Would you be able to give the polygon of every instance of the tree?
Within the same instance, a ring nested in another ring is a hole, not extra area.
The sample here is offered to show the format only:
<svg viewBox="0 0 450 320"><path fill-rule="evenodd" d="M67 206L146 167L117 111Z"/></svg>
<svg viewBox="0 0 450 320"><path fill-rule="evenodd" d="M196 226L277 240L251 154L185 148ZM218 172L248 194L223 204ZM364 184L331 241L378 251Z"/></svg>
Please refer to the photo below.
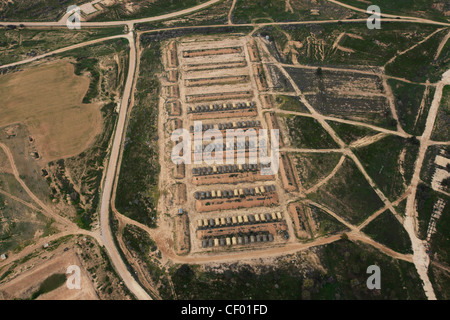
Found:
<svg viewBox="0 0 450 320"><path fill-rule="evenodd" d="M320 67L318 67L316 71L316 75L319 77L322 77L323 73L322 68Z"/></svg>
<svg viewBox="0 0 450 320"><path fill-rule="evenodd" d="M344 232L341 236L341 239L344 240L348 240L349 239L347 234L345 233Z"/></svg>

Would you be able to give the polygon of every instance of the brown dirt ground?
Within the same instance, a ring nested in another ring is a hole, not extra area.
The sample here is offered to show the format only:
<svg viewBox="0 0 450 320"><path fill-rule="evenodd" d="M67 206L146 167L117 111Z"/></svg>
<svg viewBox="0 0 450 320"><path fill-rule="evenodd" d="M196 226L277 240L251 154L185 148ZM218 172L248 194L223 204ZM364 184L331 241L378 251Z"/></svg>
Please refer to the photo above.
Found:
<svg viewBox="0 0 450 320"><path fill-rule="evenodd" d="M74 71L74 66L67 61L59 61L45 64L15 73L0 76L0 99L2 103L2 115L0 119L0 127L19 122L25 122L36 141L40 155L49 161L78 154L84 150L92 143L94 138L101 131L102 119L99 104L83 104L82 100L89 87L89 78L82 76L75 76Z"/></svg>

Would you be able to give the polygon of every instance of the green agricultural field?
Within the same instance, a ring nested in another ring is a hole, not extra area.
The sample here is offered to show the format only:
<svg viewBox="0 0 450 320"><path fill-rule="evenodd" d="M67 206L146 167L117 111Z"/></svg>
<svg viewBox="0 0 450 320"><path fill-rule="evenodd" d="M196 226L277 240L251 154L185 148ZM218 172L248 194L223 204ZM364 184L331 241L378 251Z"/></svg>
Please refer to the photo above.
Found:
<svg viewBox="0 0 450 320"><path fill-rule="evenodd" d="M433 87L429 87L427 91L425 85L418 85L390 79L388 79L388 83L391 87L394 95L396 109L400 124L407 133L418 136L422 135L428 113L434 94L435 90Z"/></svg>
<svg viewBox="0 0 450 320"><path fill-rule="evenodd" d="M292 153L293 157L296 163L296 171L298 174L299 179L303 188L308 189L312 187L323 179L329 175L336 166L342 156L340 153Z"/></svg>
<svg viewBox="0 0 450 320"><path fill-rule="evenodd" d="M154 22L146 23L142 23L136 24L136 29L144 31L148 30L157 29L190 26L215 25L222 25L227 24L228 20L228 14L230 10L233 0L223 0L200 11L195 12L191 14L185 15L175 18Z"/></svg>
<svg viewBox="0 0 450 320"><path fill-rule="evenodd" d="M366 23L350 23L330 24L319 24L282 26L278 28L264 27L258 31L263 35L269 35L271 42L275 45L278 52L283 52L287 43L287 36L282 33L288 33L293 41L299 41L303 45L301 49L296 49L299 53L297 58L300 64L315 65L343 65L358 68L370 66L383 66L392 58L396 56L398 51L404 51L423 39L438 28L432 25L422 25L406 23L391 23L383 23L382 29L373 32L367 28ZM336 41L344 33L338 45L353 51L349 52L332 48ZM323 42L323 46L309 44L315 39L316 44ZM283 54L280 59L286 63L291 62L283 59ZM394 69L393 74L398 75Z"/></svg>
<svg viewBox="0 0 450 320"><path fill-rule="evenodd" d="M373 239L378 242L385 245L393 250L401 253L410 254L412 253L412 245L408 235L406 231L401 224L390 211L387 210L377 217L361 230L368 235Z"/></svg>
<svg viewBox="0 0 450 320"><path fill-rule="evenodd" d="M357 126L333 121L326 121L333 129L340 138L348 145L362 138L369 136L373 136L377 134L377 132L370 129L366 127L361 126Z"/></svg>
<svg viewBox="0 0 450 320"><path fill-rule="evenodd" d="M269 1L237 0L236 7L234 13L234 22L239 23L264 22L269 21L300 21L298 20L308 21L332 19L359 18L364 17L365 15L328 2L325 0L319 0L314 3L307 0L290 0L289 3L291 7L287 7L285 1L267 0ZM312 14L311 9L319 9L319 15Z"/></svg>
<svg viewBox="0 0 450 320"><path fill-rule="evenodd" d="M321 209L312 204L308 206L311 208L311 212L314 219L318 224L318 229L315 235L317 237L323 237L321 236L336 234L340 232L344 232L349 230L347 227L330 215Z"/></svg>
<svg viewBox="0 0 450 320"><path fill-rule="evenodd" d="M412 81L423 83L428 80L432 83L438 82L441 78L443 73L448 70L450 63L450 50L448 50L449 46L445 47L437 59L435 56L438 50L440 44L446 36L449 31L445 29L438 32L424 42L420 43L414 48L399 56L391 63L385 66L386 74L405 78Z"/></svg>
<svg viewBox="0 0 450 320"><path fill-rule="evenodd" d="M399 0L395 1L385 0L373 0L369 2L364 2L357 0L340 0L340 2L351 5L358 8L366 10L369 4L379 5L382 13L405 16L418 17L447 22L449 18L445 16L446 4L449 4L444 0Z"/></svg>
<svg viewBox="0 0 450 320"><path fill-rule="evenodd" d="M123 33L123 27L116 27L114 28L85 28L78 30L57 29L39 30L16 28L18 29L0 29L0 64L7 64L40 55L51 51L78 43L111 36L118 35Z"/></svg>
<svg viewBox="0 0 450 320"><path fill-rule="evenodd" d="M356 224L360 223L383 206L383 203L353 162L349 159L346 159L343 165L336 174L336 175L329 180L328 183L320 187L318 191L307 196L312 200L325 206L351 223Z"/></svg>
<svg viewBox="0 0 450 320"><path fill-rule="evenodd" d="M298 97L282 95L277 95L275 99L275 101L277 104L279 109L289 111L300 112L305 113L309 113L308 109L306 107L300 100Z"/></svg>
<svg viewBox="0 0 450 320"><path fill-rule="evenodd" d="M79 5L87 1L85 0L73 0L69 2L66 0L36 0L32 1L26 0L16 0L14 1L8 1L0 3L0 21L58 21L66 12L67 7L70 5ZM66 5L62 4L66 3Z"/></svg>
<svg viewBox="0 0 450 320"><path fill-rule="evenodd" d="M317 248L316 253L325 271L318 271L301 253L278 258L269 265L250 265L243 262L235 264L224 264L217 270L213 267L194 265L176 265L170 269L171 276L178 299L278 299L282 300L287 299L303 300L316 299L337 300L344 299L425 299L420 280L413 264L388 257L371 247L359 242L355 243L347 240L340 241ZM366 282L367 278L367 267L373 264L379 265L383 273L381 280L381 290L367 290Z"/></svg>
<svg viewBox="0 0 450 320"><path fill-rule="evenodd" d="M132 109L128 126L117 192L116 205L117 209L127 216L151 227L156 227L157 211L157 204L159 196L158 185L159 166L157 141L158 133L158 109L160 85L158 75L161 71L160 54L160 46L156 41L144 49L141 58L141 73L137 83L135 97L136 102Z"/></svg>
<svg viewBox="0 0 450 320"><path fill-rule="evenodd" d="M279 115L279 119L283 119L287 128L291 142L292 147L299 148L325 149L338 147L337 143L332 138L319 123L315 119L308 117L285 115Z"/></svg>
<svg viewBox="0 0 450 320"><path fill-rule="evenodd" d="M362 163L370 177L374 180L377 185L389 199L393 201L403 194L412 177L415 162L419 147L418 143L413 139L406 139L395 136L388 136L376 142L364 147L354 149L355 153Z"/></svg>

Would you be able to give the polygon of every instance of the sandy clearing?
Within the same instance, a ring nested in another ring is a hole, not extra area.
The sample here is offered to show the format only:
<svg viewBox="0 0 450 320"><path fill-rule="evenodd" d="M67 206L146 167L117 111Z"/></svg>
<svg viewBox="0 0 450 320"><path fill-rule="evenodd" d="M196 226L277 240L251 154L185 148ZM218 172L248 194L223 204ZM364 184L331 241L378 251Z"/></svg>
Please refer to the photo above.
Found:
<svg viewBox="0 0 450 320"><path fill-rule="evenodd" d="M79 154L91 144L102 128L102 117L99 104L83 104L82 100L88 89L90 81L88 77L75 75L73 65L66 61L59 61L44 64L36 67L32 67L23 71L0 76L0 99L2 103L0 122L0 127L15 123L23 122L28 126L30 133L34 136L39 154L48 161Z"/></svg>
<svg viewBox="0 0 450 320"><path fill-rule="evenodd" d="M0 285L0 291L12 297L25 299L30 297L32 293L38 289L40 283L48 277L56 273L65 274L67 269L71 265L81 265L80 259L73 250L67 250L69 251L59 253L49 260L44 262L33 268L20 274L20 275L4 284ZM85 299L87 300L98 299L97 295L88 276L85 269L81 268L81 290L69 290L64 283L60 288L38 297L39 300L50 299L66 299L70 300L75 299Z"/></svg>

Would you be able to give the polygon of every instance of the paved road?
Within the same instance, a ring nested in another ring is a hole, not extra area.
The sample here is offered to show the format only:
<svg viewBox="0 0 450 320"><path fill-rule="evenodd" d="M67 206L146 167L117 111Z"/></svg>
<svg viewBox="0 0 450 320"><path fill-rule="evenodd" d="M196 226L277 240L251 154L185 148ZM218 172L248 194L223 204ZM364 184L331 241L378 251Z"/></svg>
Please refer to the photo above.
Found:
<svg viewBox="0 0 450 320"><path fill-rule="evenodd" d="M151 297L145 291L136 281L130 273L121 257L115 244L109 222L110 212L110 202L119 155L125 126L129 100L131 96L133 83L135 75L137 54L135 44L134 35L132 31L125 37L129 40L130 48L129 67L128 74L119 112L119 116L110 154L109 161L102 190L100 213L101 238L116 270L130 291L140 300L151 300Z"/></svg>

